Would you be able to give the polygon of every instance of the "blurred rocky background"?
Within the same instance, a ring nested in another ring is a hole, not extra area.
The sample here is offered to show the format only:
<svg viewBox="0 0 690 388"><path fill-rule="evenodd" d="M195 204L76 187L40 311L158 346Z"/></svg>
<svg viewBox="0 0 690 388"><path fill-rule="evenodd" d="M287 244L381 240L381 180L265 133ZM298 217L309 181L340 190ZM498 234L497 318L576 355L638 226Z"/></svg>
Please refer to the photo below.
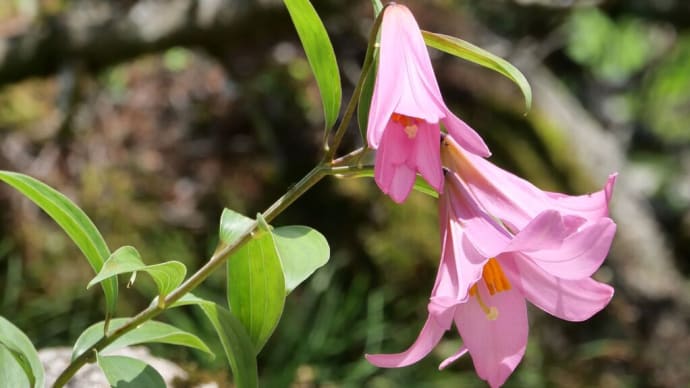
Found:
<svg viewBox="0 0 690 388"><path fill-rule="evenodd" d="M323 128L317 88L286 11L279 0L7 0L0 2L0 168L31 175L63 191L87 211L113 249L125 244L137 246L145 261L182 260L194 271L215 248L218 222L223 206L252 215L262 210L318 162ZM524 72L534 89L534 107L527 115L517 88L497 74L433 50L434 67L448 105L486 138L495 162L549 190L582 193L598 190L610 172L620 172L612 207L620 229L611 255L596 277L617 287L611 306L586 323L565 323L536 310L531 312L529 351L507 387L687 387L690 379L690 4L686 0L407 0L423 29L459 36L510 60ZM432 355L415 366L394 370L377 369L364 361L363 352L400 352L412 342L423 322L439 255L436 201L417 193L402 207L380 194L372 181L326 179L277 219L274 224L306 224L321 230L331 243L332 260L289 297L281 324L259 357L263 387L410 387L483 386L467 357L441 373L436 366L460 344L457 335L450 335ZM103 299L98 289L84 290L93 273L77 249L46 215L7 187L0 187L0 313L25 331L38 348L71 345L84 328L103 318ZM323 0L314 3L331 35L341 67L346 99L356 83L372 18L370 1ZM152 352L185 368L192 384L212 382L231 387L231 378L212 330L196 310L176 309L161 319L198 333L216 348L217 358L172 346L151 346ZM153 285L140 278L132 289L122 289L119 315L130 316L149 304ZM224 273L215 274L197 292L207 298L224 301ZM345 141L344 151L362 144L354 125Z"/></svg>

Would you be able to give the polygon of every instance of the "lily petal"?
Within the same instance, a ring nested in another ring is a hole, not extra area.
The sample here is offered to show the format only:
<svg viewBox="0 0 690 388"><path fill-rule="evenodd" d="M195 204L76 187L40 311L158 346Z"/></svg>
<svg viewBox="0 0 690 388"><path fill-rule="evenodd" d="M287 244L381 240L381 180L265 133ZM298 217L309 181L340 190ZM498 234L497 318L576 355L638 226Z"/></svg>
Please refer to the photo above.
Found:
<svg viewBox="0 0 690 388"><path fill-rule="evenodd" d="M571 196L543 191L527 181L515 175L496 166L486 159L465 151L452 135L444 137L442 156L444 165L451 168L463 181L467 182L469 189L487 213L494 215L513 230L522 230L534 218L543 211L551 209L559 212L564 216L578 216L590 221L608 216L608 202L611 197L616 175L611 175L603 190L591 194L578 196Z"/></svg>
<svg viewBox="0 0 690 388"><path fill-rule="evenodd" d="M618 173L609 174L607 181L603 190L592 194L576 196L566 195L561 193L545 192L550 198L556 201L559 207L569 209L575 213L582 213L591 214L591 218L600 215L608 215L608 208L604 211L601 206L602 203L608 204L613 194L614 187Z"/></svg>
<svg viewBox="0 0 690 388"><path fill-rule="evenodd" d="M535 262L541 269L552 275L565 279L580 279L591 276L601 265L609 252L616 229L616 225L610 218L603 218L594 223L588 225L565 239L559 249L543 250L524 254Z"/></svg>
<svg viewBox="0 0 690 388"><path fill-rule="evenodd" d="M434 125L426 123L419 123L415 140L414 155L409 156L414 160L419 172L436 191L439 192L443 189L443 171L441 166L440 151L440 131L438 125Z"/></svg>
<svg viewBox="0 0 690 388"><path fill-rule="evenodd" d="M575 215L591 220L608 216L608 201L615 179L615 174L607 183L604 189L593 194L577 196L559 195L542 191L531 183L504 170L483 159L468 153L467 157L476 167L484 178L472 180L469 185L479 200L489 213L494 214L517 229L521 229L536 215L547 209L554 209L565 215Z"/></svg>
<svg viewBox="0 0 690 388"><path fill-rule="evenodd" d="M401 84L400 96L396 105L395 112L408 116L422 119L431 124L436 124L445 116L444 105L431 63L428 51L417 23L409 9L401 5L393 5L386 8L382 26L380 48L381 46L380 56L382 63L379 68L388 71L389 67L382 67L384 59L391 61L390 66L396 66L400 68L399 78L397 81Z"/></svg>
<svg viewBox="0 0 690 388"><path fill-rule="evenodd" d="M431 300L442 298L452 299L457 303L462 303L467 301L469 288L481 278L483 266L487 260L478 253L471 243L469 243L464 235L464 230L455 219L450 216L449 210L452 206L449 202L448 196L443 196L440 201L441 225L442 248L441 259Z"/></svg>
<svg viewBox="0 0 690 388"><path fill-rule="evenodd" d="M560 213L554 210L546 210L536 217L514 236L506 250L511 251L534 252L535 251L559 249L565 239L571 235L572 231L565 223L563 218Z"/></svg>
<svg viewBox="0 0 690 388"><path fill-rule="evenodd" d="M439 322L434 316L429 315L418 337L411 347L403 352L395 354L366 354L365 356L368 361L374 365L387 368L394 368L407 366L417 362L430 353L432 349L436 346L442 337L445 331L449 329L452 319L445 322Z"/></svg>
<svg viewBox="0 0 690 388"><path fill-rule="evenodd" d="M383 191L389 194L392 200L397 203L403 203L413 188L416 177L415 171L405 164L402 164L395 169L395 172L388 192Z"/></svg>
<svg viewBox="0 0 690 388"><path fill-rule="evenodd" d="M438 270L434 287L432 291L431 300L452 300L456 303L464 301L459 295L462 291L459 291L459 276L466 276L467 271L464 269L459 269L458 264L463 265L462 261L456 260L454 238L453 234L448 232L450 228L449 221L441 224L442 248L441 259ZM448 305L448 302L436 302L437 305ZM441 208L441 214L444 212L442 203Z"/></svg>
<svg viewBox="0 0 690 388"><path fill-rule="evenodd" d="M439 366L439 370L445 369L446 367L454 362L468 352L468 349L463 345L456 353L449 357L444 360Z"/></svg>
<svg viewBox="0 0 690 388"><path fill-rule="evenodd" d="M442 121L448 133L456 139L458 143L468 151L481 157L487 157L491 156L491 152L480 135L472 128L446 108L446 112L445 117Z"/></svg>
<svg viewBox="0 0 690 388"><path fill-rule="evenodd" d="M382 142L379 148L380 151L385 154L385 164L396 165L406 163L415 147L415 142L405 134L404 128L401 124L391 121L386 126L386 128L382 138Z"/></svg>
<svg viewBox="0 0 690 388"><path fill-rule="evenodd" d="M614 292L613 288L605 284L596 281L588 277L576 280L561 279L542 270L536 265L527 260L521 260L510 257L506 257L501 259L501 264L512 285L516 287L531 303L550 314L562 319L570 321L585 321L604 308L610 301Z"/></svg>
<svg viewBox="0 0 690 388"><path fill-rule="evenodd" d="M389 17L384 17L381 28L381 40L387 44L380 46L378 69L385 69L385 71L378 71L376 76L368 119L367 132L368 145L373 149L378 149L387 125L390 120L395 108L399 101L403 85L400 81L404 70L399 63L399 53L402 43L397 39L398 29L395 24L391 25ZM384 12L388 13L392 7L388 7Z"/></svg>
<svg viewBox="0 0 690 388"><path fill-rule="evenodd" d="M456 298L460 301L466 301L468 297L468 293L471 286L477 282L481 278L483 267L488 260L488 258L480 254L466 236L457 230L460 229L457 223L451 222L452 228L455 232L453 238L454 241L460 239L460 243L455 243L452 248L454 253L454 259L456 262L458 284Z"/></svg>
<svg viewBox="0 0 690 388"><path fill-rule="evenodd" d="M494 320L489 320L479 304L476 297L471 297L468 302L457 307L455 320L456 325L471 356L478 375L489 383L491 387L497 387L503 384L520 362L526 349L528 331L527 312L524 298L517 292L512 290L499 293L484 299L487 304L498 309L498 317ZM484 284L478 283L479 291L483 295L490 295Z"/></svg>
<svg viewBox="0 0 690 388"><path fill-rule="evenodd" d="M474 263L484 261L496 253L503 251L510 241L510 236L500 225L478 206L476 201L464 182L455 174L450 173L446 175L448 185L443 195L449 204L449 208L453 210L450 216L460 224L464 235L466 233L468 242L475 247L476 256L482 256L484 257ZM472 252L468 250L468 257L473 257Z"/></svg>
<svg viewBox="0 0 690 388"><path fill-rule="evenodd" d="M375 166L375 181L384 193L389 194L395 202L400 203L404 201L413 187L416 173L406 162L406 158L414 151L414 142L406 136L399 124L391 123L388 130L385 131L381 145L376 155Z"/></svg>

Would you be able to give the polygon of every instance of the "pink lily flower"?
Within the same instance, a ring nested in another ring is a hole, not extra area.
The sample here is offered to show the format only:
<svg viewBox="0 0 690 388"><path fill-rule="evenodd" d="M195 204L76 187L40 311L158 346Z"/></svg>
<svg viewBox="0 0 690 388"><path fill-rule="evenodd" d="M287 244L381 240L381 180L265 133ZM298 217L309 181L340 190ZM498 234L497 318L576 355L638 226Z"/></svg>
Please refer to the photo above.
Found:
<svg viewBox="0 0 690 388"><path fill-rule="evenodd" d="M375 180L383 192L389 195L397 203L403 202L410 193L418 171L437 192L442 190L443 179L440 156L440 123L469 151L480 156L489 156L490 152L480 136L446 107L434 74L429 55L418 25L409 9L402 5L392 4L385 7L381 28L379 63L369 114L367 140L371 149L378 149L375 162Z"/></svg>
<svg viewBox="0 0 690 388"><path fill-rule="evenodd" d="M611 198L617 174L610 174L603 190L590 194L577 196L573 196L541 190L529 182L498 167L489 161L465 151L461 145L451 136L444 136L442 143L443 164L456 174L468 185L471 193L486 211L499 219L511 230L520 230L537 215L547 209L553 209L565 215L576 215L592 221L609 215L608 204Z"/></svg>
<svg viewBox="0 0 690 388"><path fill-rule="evenodd" d="M528 330L526 300L552 315L568 321L584 321L607 306L614 292L610 286L594 281L590 276L600 267L608 252L617 226L604 214L596 218L591 206L581 206L581 198L549 194L547 198L565 199L570 214L551 209L542 210L520 228L508 227L495 219L500 217L483 209L472 190L473 184L460 179L461 175L447 171L446 183L440 202L442 241L442 256L436 281L428 307L429 315L415 343L406 351L396 354L366 355L372 364L382 367L402 367L417 362L432 350L454 323L464 342L458 352L441 363L442 369L469 351L478 375L493 387L502 385L521 361L527 344ZM579 216L572 208L574 203L584 209Z"/></svg>

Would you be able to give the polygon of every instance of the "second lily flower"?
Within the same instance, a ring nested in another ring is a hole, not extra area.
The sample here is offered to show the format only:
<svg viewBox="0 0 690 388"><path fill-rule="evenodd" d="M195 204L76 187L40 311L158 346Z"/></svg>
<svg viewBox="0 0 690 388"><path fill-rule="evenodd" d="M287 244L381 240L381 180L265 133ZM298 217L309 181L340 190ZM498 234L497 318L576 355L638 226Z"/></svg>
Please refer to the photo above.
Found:
<svg viewBox="0 0 690 388"><path fill-rule="evenodd" d="M403 202L411 191L418 171L433 188L441 192L443 183L440 155L440 122L465 149L479 156L489 156L490 152L480 136L447 108L443 100L420 29L409 9L402 5L392 4L385 7L381 28L379 63L369 114L367 139L370 147L377 150L375 164L375 179L379 187L397 203Z"/></svg>

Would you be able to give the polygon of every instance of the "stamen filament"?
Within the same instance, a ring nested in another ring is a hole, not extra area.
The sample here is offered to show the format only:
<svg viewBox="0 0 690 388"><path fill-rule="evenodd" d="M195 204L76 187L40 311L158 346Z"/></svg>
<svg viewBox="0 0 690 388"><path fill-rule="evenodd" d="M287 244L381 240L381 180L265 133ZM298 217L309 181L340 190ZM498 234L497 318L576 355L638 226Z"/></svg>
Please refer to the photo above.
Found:
<svg viewBox="0 0 690 388"><path fill-rule="evenodd" d="M482 270L482 278L490 295L492 296L496 293L506 291L511 289L511 286L498 261L494 258L490 258L484 266ZM498 309L494 306L488 306L483 300L476 283L469 290L469 296L477 298L477 301L487 317L488 320L496 320L498 317Z"/></svg>
<svg viewBox="0 0 690 388"><path fill-rule="evenodd" d="M492 321L497 319L499 314L498 309L494 306L487 306L482 299L481 295L478 289L476 284L472 286L469 292L470 296L476 296L478 302L481 308L485 314L488 320Z"/></svg>

